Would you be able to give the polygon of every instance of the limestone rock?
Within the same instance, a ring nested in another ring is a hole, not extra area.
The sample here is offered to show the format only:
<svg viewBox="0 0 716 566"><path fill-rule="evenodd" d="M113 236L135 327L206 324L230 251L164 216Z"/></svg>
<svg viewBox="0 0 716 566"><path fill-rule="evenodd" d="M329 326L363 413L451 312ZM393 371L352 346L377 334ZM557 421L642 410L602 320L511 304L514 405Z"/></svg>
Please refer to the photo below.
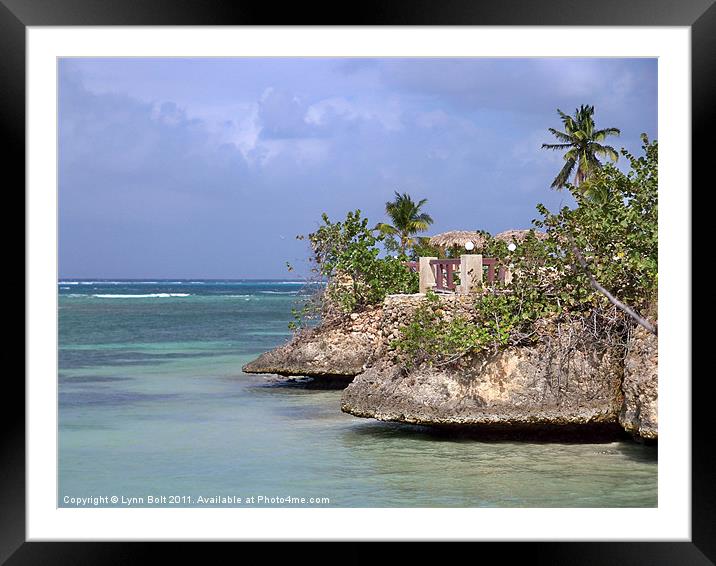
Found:
<svg viewBox="0 0 716 566"><path fill-rule="evenodd" d="M242 368L245 373L262 374L276 374L286 376L310 376L314 377L333 376L353 377L363 370L375 348L377 337L375 333L357 332L353 330L357 322L377 316L374 311L368 311L356 320L346 316L347 321L339 321L304 330L297 334L286 344L263 354Z"/></svg>
<svg viewBox="0 0 716 566"><path fill-rule="evenodd" d="M389 421L435 425L483 425L507 428L573 425L620 425L634 435L647 439L657 439L657 339L639 327L630 342L628 355L604 349L587 332L579 333L580 324L575 325L576 334L545 319L536 325L537 336L533 345L507 348L495 354L464 358L457 367L422 367L407 372L393 363L389 343L400 335L400 328L409 323L415 310L424 300L424 295L389 295L381 307L345 316L298 334L287 344L262 355L242 368L248 373L267 373L288 376L339 377L354 381L342 392L342 410L353 415ZM474 299L468 296L449 295L440 297L440 308L448 316L471 317Z"/></svg>
<svg viewBox="0 0 716 566"><path fill-rule="evenodd" d="M566 425L605 423L616 423L622 403L621 388L622 367L617 355L586 346L580 349L565 348L546 340L533 346L510 348L493 355L475 357L459 368L422 367L406 373L385 358L357 376L343 393L341 407L343 411L361 417L372 417L380 420L433 425Z"/></svg>
<svg viewBox="0 0 716 566"><path fill-rule="evenodd" d="M623 381L624 401L618 420L625 430L643 439L653 440L658 438L658 338L641 327L637 327L628 345L628 351L624 364L624 377Z"/></svg>

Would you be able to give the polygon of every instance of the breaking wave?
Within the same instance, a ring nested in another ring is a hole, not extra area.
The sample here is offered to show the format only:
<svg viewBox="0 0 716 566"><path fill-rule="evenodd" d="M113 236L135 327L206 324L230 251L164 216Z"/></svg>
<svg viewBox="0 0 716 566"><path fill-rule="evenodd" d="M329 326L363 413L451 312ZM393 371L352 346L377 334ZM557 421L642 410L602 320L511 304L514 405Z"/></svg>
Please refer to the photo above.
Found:
<svg viewBox="0 0 716 566"><path fill-rule="evenodd" d="M192 295L188 293L153 293L151 294L94 294L90 296L100 298L156 298L181 297L186 297Z"/></svg>

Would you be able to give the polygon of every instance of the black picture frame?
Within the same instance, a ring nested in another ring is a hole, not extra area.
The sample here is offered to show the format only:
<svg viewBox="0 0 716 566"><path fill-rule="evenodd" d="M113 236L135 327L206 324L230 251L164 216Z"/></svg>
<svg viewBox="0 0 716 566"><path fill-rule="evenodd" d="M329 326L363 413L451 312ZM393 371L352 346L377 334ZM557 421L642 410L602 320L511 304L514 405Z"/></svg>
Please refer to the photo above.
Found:
<svg viewBox="0 0 716 566"><path fill-rule="evenodd" d="M573 0L503 0L489 3L472 0L365 0L352 6L289 3L279 6L257 2L206 0L145 0L141 2L114 0L0 0L0 116L3 138L3 152L17 177L16 187L25 182L25 34L27 26L180 25L446 25L689 26L692 32L692 156L694 185L711 164L705 153L714 145L706 138L716 104L716 11L714 0L603 0L599 3ZM708 447L715 427L705 404L709 402L708 379L692 381L692 537L690 542L482 543L476 558L485 559L489 555L499 556L500 564L522 559L534 564L716 564L716 499L712 482L716 474L713 453ZM3 385L5 399L13 399L14 413L7 402L0 413L3 457L0 466L0 562L10 564L124 564L138 560L167 561L168 545L146 543L25 542L25 433L24 384L13 374L7 375ZM326 552L341 563L374 560L372 544L351 543L356 548ZM215 546L177 545L183 558L211 562ZM282 553L311 553L303 546L272 550L272 558L279 558ZM692 376L671 376L687 380Z"/></svg>

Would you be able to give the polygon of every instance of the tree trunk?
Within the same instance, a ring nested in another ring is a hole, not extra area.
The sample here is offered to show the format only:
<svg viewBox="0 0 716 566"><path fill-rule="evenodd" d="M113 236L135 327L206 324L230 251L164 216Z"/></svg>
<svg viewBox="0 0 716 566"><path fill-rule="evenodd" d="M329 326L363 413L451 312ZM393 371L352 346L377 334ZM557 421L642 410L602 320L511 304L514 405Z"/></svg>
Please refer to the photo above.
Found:
<svg viewBox="0 0 716 566"><path fill-rule="evenodd" d="M569 238L573 252L577 258L578 262L590 281L590 285L597 291L604 295L611 303L631 317L636 322L654 335L658 335L658 330L657 326L635 312L632 308L620 301L615 297L606 289L602 285L598 283L588 268L586 261L576 245L571 235Z"/></svg>

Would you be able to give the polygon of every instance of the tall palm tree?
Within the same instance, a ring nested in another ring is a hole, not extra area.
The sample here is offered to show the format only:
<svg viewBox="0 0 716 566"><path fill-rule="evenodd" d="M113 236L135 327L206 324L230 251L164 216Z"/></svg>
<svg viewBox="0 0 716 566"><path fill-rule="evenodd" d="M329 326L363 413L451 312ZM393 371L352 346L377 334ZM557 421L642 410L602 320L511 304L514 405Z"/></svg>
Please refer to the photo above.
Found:
<svg viewBox="0 0 716 566"><path fill-rule="evenodd" d="M433 222L431 216L420 210L428 200L423 199L416 203L407 193L400 194L396 191L394 200L385 203L385 211L393 224L380 223L374 228L384 234L398 237L402 255L406 255L406 249L413 241L413 236L419 232L425 231Z"/></svg>
<svg viewBox="0 0 716 566"><path fill-rule="evenodd" d="M576 165L574 185L579 186L594 171L602 166L597 156L608 158L616 162L618 158L618 153L613 147L599 143L605 140L607 136L620 134L620 130L613 127L597 130L594 123L594 106L582 105L575 112L574 116L570 116L557 109L564 126L564 132L551 128L547 129L562 143L552 144L542 144L542 148L554 150L567 150L564 156L565 164L552 183L553 188L561 188L566 185L571 174Z"/></svg>

